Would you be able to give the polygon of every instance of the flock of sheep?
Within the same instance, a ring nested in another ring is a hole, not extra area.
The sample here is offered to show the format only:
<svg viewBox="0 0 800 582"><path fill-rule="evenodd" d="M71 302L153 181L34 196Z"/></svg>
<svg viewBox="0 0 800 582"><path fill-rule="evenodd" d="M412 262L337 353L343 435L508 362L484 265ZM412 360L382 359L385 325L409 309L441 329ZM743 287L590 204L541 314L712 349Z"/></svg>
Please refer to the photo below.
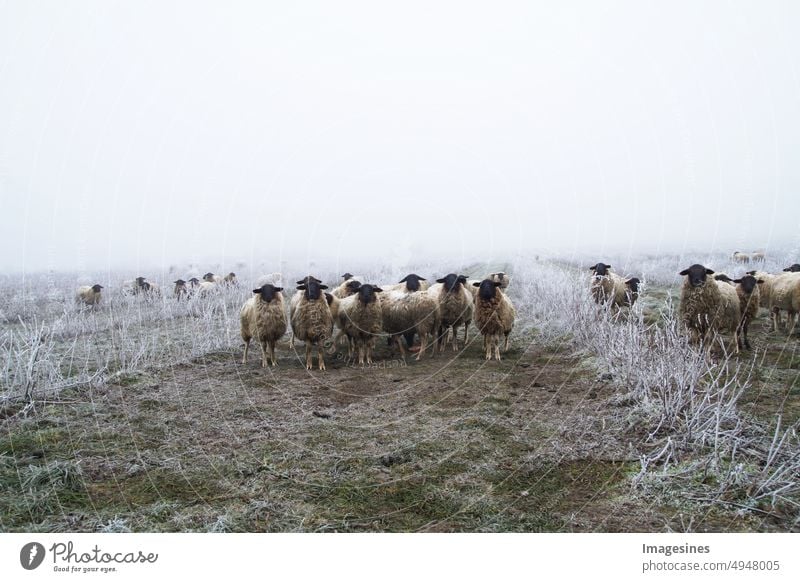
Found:
<svg viewBox="0 0 800 582"><path fill-rule="evenodd" d="M313 369L312 351L316 347L318 369L325 370L324 348L346 343L349 358L357 359L359 364L371 364L377 338L383 335L405 356L404 344L420 358L429 351L433 354L446 348L449 342L457 352L459 330L464 329L463 342L467 344L470 325L473 321L483 337L484 358L500 360L501 344L507 350L516 315L513 304L506 293L511 279L507 274L498 271L481 280L451 273L430 285L424 278L412 273L395 284L379 285L363 282L365 278L345 273L341 284L330 292L320 279L310 275L298 281L286 310L279 276L255 289L240 311L241 336L244 343L243 363L247 361L250 341L255 338L262 347L262 366L277 365L275 346L291 326L291 344L298 340L305 344L306 368ZM800 264L795 264L778 273L751 271L736 280L697 263L679 273L685 279L681 289L679 317L692 343L707 345L720 332L733 332L736 353L743 348L750 349L748 330L761 305L770 309L774 331L779 329L782 311L787 311L789 331L793 330L800 307ZM640 280L636 277L624 278L613 272L611 266L602 262L591 266L590 294L596 303L607 306L616 312L634 305L639 295ZM238 286L235 273L223 276L207 272L202 279L175 280L173 292L175 299L206 296L221 286ZM142 277L124 283L124 292L134 295L161 296L159 286ZM79 287L75 300L90 307L99 305L103 287L99 285ZM763 253L757 258L748 255L748 260L763 260Z"/></svg>
<svg viewBox="0 0 800 582"><path fill-rule="evenodd" d="M491 274L482 280L469 280L463 275L449 274L429 286L425 278L410 273L397 284L379 285L362 282L363 278L346 273L343 282L329 293L322 281L310 275L297 282L296 290L289 302L288 318L282 295L283 288L267 283L253 290L254 296L247 301L240 311L241 335L245 345L242 363L246 363L250 340L257 339L262 349L262 366L277 365L274 346L291 325L291 343L298 339L305 344L306 368L313 369L313 348L317 350L317 363L320 370L325 370L324 355L328 344L347 343L348 358L357 358L359 365L371 364L373 351L378 337L385 334L405 358L403 339L419 360L429 347L432 354L442 350L451 342L454 350L458 350L458 332L463 324L465 346L468 340L469 325L473 320L483 336L485 358L499 360L502 340L507 350L516 312L506 293L510 278L503 272ZM413 341L419 335L420 345L416 348Z"/></svg>
<svg viewBox="0 0 800 582"><path fill-rule="evenodd" d="M701 264L694 264L679 273L684 279L680 295L679 317L687 332L691 343L710 346L712 339L722 332L731 332L734 337L734 350L737 354L742 348L751 349L748 334L750 324L758 313L759 307L766 307L770 312L774 331L778 331L781 321L781 311L787 311L787 328L791 334L794 329L796 316L800 309L800 264L795 263L777 274L754 270L737 279L732 279L724 273L717 273ZM624 279L611 271L611 266L601 263L592 266L591 293L596 302L607 305L616 310L633 305L638 297L639 278ZM739 256L743 253L734 253L734 261L744 262ZM759 257L754 260L763 261L763 253L753 253ZM747 262L754 258L748 255Z"/></svg>

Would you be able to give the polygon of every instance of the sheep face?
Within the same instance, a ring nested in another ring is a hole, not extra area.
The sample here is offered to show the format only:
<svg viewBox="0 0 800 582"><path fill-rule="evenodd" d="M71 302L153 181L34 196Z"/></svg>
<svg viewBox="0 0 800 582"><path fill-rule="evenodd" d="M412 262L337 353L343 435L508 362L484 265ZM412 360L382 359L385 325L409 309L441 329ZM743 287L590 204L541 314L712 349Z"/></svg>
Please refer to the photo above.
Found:
<svg viewBox="0 0 800 582"><path fill-rule="evenodd" d="M350 280L353 276L351 273L347 272L346 273L342 275L343 280L346 281Z"/></svg>
<svg viewBox="0 0 800 582"><path fill-rule="evenodd" d="M600 262L590 268L591 271L593 271L596 277L602 277L607 276L612 266Z"/></svg>
<svg viewBox="0 0 800 582"><path fill-rule="evenodd" d="M785 272L800 272L800 264L796 263L782 270Z"/></svg>
<svg viewBox="0 0 800 582"><path fill-rule="evenodd" d="M276 296L279 293L284 289L280 287L276 287L271 284L266 284L261 287L253 290L253 294L258 294L264 302L268 303L272 301Z"/></svg>
<svg viewBox="0 0 800 582"><path fill-rule="evenodd" d="M202 277L204 281L210 282L214 282L214 274L210 272L208 272Z"/></svg>
<svg viewBox="0 0 800 582"><path fill-rule="evenodd" d="M442 283L446 291L454 293L458 291L459 287L463 285L467 282L467 276L452 274L452 273L443 278L437 279L437 283Z"/></svg>
<svg viewBox="0 0 800 582"><path fill-rule="evenodd" d="M714 271L699 264L695 264L684 270L679 273L682 276L687 276L689 283L692 287L701 287L705 285L707 279L707 275L713 275Z"/></svg>
<svg viewBox="0 0 800 582"><path fill-rule="evenodd" d="M173 282L177 286L178 286L182 287L186 285L186 281L182 280L183 279L179 279Z"/></svg>
<svg viewBox="0 0 800 582"><path fill-rule="evenodd" d="M732 282L740 285L744 293L748 295L752 293L758 284L762 284L764 280L758 279L751 275L747 275L739 279L734 280Z"/></svg>
<svg viewBox="0 0 800 582"><path fill-rule="evenodd" d="M145 279L145 278L140 276L135 279L136 285L140 287L144 287Z"/></svg>
<svg viewBox="0 0 800 582"><path fill-rule="evenodd" d="M365 305L375 302L377 299L375 293L382 292L382 288L369 284L365 284L359 286L357 293L359 302Z"/></svg>
<svg viewBox="0 0 800 582"><path fill-rule="evenodd" d="M298 281L297 280L297 285L304 285L311 281L316 282L314 283L320 284L322 281L313 276L309 275ZM328 287L323 287L326 288Z"/></svg>
<svg viewBox="0 0 800 582"><path fill-rule="evenodd" d="M330 307L333 303L334 297L331 293L327 293L327 292L323 295L325 295L326 302L327 302Z"/></svg>
<svg viewBox="0 0 800 582"><path fill-rule="evenodd" d="M191 287L196 287L200 284L200 280L195 277L191 277L188 281Z"/></svg>
<svg viewBox="0 0 800 582"><path fill-rule="evenodd" d="M92 289L94 293L100 293L103 288L104 287L98 284L96 284L92 286Z"/></svg>
<svg viewBox="0 0 800 582"><path fill-rule="evenodd" d="M311 300L316 300L320 299L323 290L327 289L328 287L319 283L314 277L307 277L308 281L305 283L300 283L297 287L298 290L304 290L306 299Z"/></svg>
<svg viewBox="0 0 800 582"><path fill-rule="evenodd" d="M410 274L405 277L398 282L401 283L405 283L408 290L412 292L420 291L420 281L425 281L426 279L415 274Z"/></svg>
<svg viewBox="0 0 800 582"><path fill-rule="evenodd" d="M348 280L345 286L349 295L355 294L361 286L361 282L354 280Z"/></svg>
<svg viewBox="0 0 800 582"><path fill-rule="evenodd" d="M638 293L639 289L639 286L641 282L639 278L634 277L625 281L626 286L634 293Z"/></svg>
<svg viewBox="0 0 800 582"><path fill-rule="evenodd" d="M498 281L496 282L489 279L486 279L482 281L473 283L474 287L478 287L478 295L481 300L489 301L495 297L497 288L502 284Z"/></svg>

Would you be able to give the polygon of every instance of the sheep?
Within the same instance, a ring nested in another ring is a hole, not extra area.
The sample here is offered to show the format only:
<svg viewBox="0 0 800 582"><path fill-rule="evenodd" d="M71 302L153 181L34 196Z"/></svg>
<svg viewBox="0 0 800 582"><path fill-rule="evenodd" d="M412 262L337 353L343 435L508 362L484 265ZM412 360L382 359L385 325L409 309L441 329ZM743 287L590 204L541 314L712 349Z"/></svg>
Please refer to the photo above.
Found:
<svg viewBox="0 0 800 582"><path fill-rule="evenodd" d="M231 286L236 286L239 284L238 283L235 272L230 272L224 277L222 282L226 285Z"/></svg>
<svg viewBox="0 0 800 582"><path fill-rule="evenodd" d="M381 287L385 293L393 291L401 291L407 293L412 293L418 291L425 291L430 287L426 279L416 274L409 274L395 284L382 284Z"/></svg>
<svg viewBox="0 0 800 582"><path fill-rule="evenodd" d="M380 334L383 326L381 302L375 294L383 291L380 287L369 284L362 284L356 293L345 298L340 301L338 315L339 325L358 350L358 363L362 365L367 364L372 364L372 357L376 336Z"/></svg>
<svg viewBox="0 0 800 582"><path fill-rule="evenodd" d="M344 281L332 291L332 295L340 299L347 297L355 293L360 285L360 281L364 279L359 276L354 276L349 273L345 273L342 277Z"/></svg>
<svg viewBox="0 0 800 582"><path fill-rule="evenodd" d="M779 276L762 271L753 270L745 272L746 274L754 277L759 280L763 280L763 283L759 285L760 303L761 307L768 308L769 304L770 304L773 286L775 279Z"/></svg>
<svg viewBox="0 0 800 582"><path fill-rule="evenodd" d="M611 271L611 266L601 262L589 268L594 273L591 280L590 289L592 296L597 304L608 304L612 307L620 308L625 302L628 289L624 278Z"/></svg>
<svg viewBox="0 0 800 582"><path fill-rule="evenodd" d="M800 272L788 272L776 277L773 282L769 305L769 309L772 315L774 331L777 333L781 310L786 310L788 315L787 325L787 329L790 334L793 332L795 324L795 316L800 309Z"/></svg>
<svg viewBox="0 0 800 582"><path fill-rule="evenodd" d="M174 281L174 286L175 285L173 294L179 301L183 297L187 297L189 291L187 286L187 282L182 279L177 279L179 280Z"/></svg>
<svg viewBox="0 0 800 582"><path fill-rule="evenodd" d="M483 336L485 355L486 360L491 360L493 353L496 360L500 361L500 344L501 336L505 336L505 345L503 351L507 351L509 346L509 336L513 328L516 313L511 301L502 290L502 281L486 279L480 283L472 285L478 287L478 295L475 307L475 324Z"/></svg>
<svg viewBox="0 0 800 582"><path fill-rule="evenodd" d="M209 272L202 276L203 281L214 283L216 284L223 283L224 280L222 276Z"/></svg>
<svg viewBox="0 0 800 582"><path fill-rule="evenodd" d="M738 251L733 253L732 258L734 262L741 263L745 264L751 262L751 255L746 253L742 253Z"/></svg>
<svg viewBox="0 0 800 582"><path fill-rule="evenodd" d="M474 308L474 300L472 294L465 286L467 280L466 276L451 273L443 278L437 279L436 283L429 288L427 293L436 299L439 309L439 322L437 334L440 352L444 347L450 336L452 330L453 351L458 351L457 329L460 325L464 324L464 345L468 343L468 327L472 320Z"/></svg>
<svg viewBox="0 0 800 582"><path fill-rule="evenodd" d="M198 298L202 298L210 296L218 290L218 286L215 282L207 281L202 281L197 288L196 295Z"/></svg>
<svg viewBox="0 0 800 582"><path fill-rule="evenodd" d="M304 288L298 287L296 288L298 289L290 299L289 308L289 318L291 322L292 317L305 293ZM307 284L311 279L319 285L322 281L310 275L309 275L296 282L298 286ZM290 334L290 346L295 346L295 337L293 331ZM265 278L261 277L260 281Z"/></svg>
<svg viewBox="0 0 800 582"><path fill-rule="evenodd" d="M634 305L638 298L639 294L639 286L641 282L639 278L633 277L626 280L625 281L626 288L625 297L623 301L623 305L630 307Z"/></svg>
<svg viewBox="0 0 800 582"><path fill-rule="evenodd" d="M383 331L389 335L390 343L394 341L400 348L401 355L405 358L404 350L400 338L403 334L410 349L413 345L415 333L420 336L420 348L415 360L420 360L427 347L428 337L436 333L439 323L438 299L427 293L414 279L417 275L409 275L401 281L404 287L387 292L384 286L380 298L383 315ZM432 344L434 354L436 341Z"/></svg>
<svg viewBox="0 0 800 582"><path fill-rule="evenodd" d="M714 280L727 283L735 286L734 280L730 278L727 274L723 273L718 273L714 275Z"/></svg>
<svg viewBox="0 0 800 582"><path fill-rule="evenodd" d="M794 263L794 264L790 266L783 269L784 272L800 272L800 264L796 263Z"/></svg>
<svg viewBox="0 0 800 582"><path fill-rule="evenodd" d="M682 286L679 309L679 317L686 329L691 343L702 344L714 338L715 333L725 330L732 330L735 334L740 320L738 296L734 287L726 282L716 281L707 275L713 275L714 271L699 264L695 264L679 273L681 277L686 277Z"/></svg>
<svg viewBox="0 0 800 582"><path fill-rule="evenodd" d="M756 278L751 275L746 275L733 281L736 286L736 291L739 299L740 311L740 322L737 335L740 349L743 344L746 349L751 349L748 337L748 332L750 323L755 317L759 309L760 295L759 285L763 285L764 281Z"/></svg>
<svg viewBox="0 0 800 582"><path fill-rule="evenodd" d="M510 284L510 276L503 272L490 273L487 278L491 281L497 282L501 282L500 289L505 292ZM478 286L474 288L479 288L479 284Z"/></svg>
<svg viewBox="0 0 800 582"><path fill-rule="evenodd" d="M763 263L765 260L765 252L763 251L754 251L751 255L751 260L754 262L759 262Z"/></svg>
<svg viewBox="0 0 800 582"><path fill-rule="evenodd" d="M76 293L76 302L79 304L83 304L87 306L94 306L99 305L101 298L101 292L104 287L98 284L90 286L79 286Z"/></svg>
<svg viewBox="0 0 800 582"><path fill-rule="evenodd" d="M278 340L285 334L287 327L287 323L282 292L283 288L266 284L261 287L253 290L254 296L246 301L240 312L241 336L245 344L242 363L246 365L250 341L254 336L260 342L262 350L262 367L266 368L269 360L272 366L277 366L277 361L275 357L275 347Z"/></svg>
<svg viewBox="0 0 800 582"><path fill-rule="evenodd" d="M331 337L332 321L330 308L323 292L328 287L323 285L315 278L309 276L298 282L297 290L302 292L293 308L290 302L290 321L293 334L293 341L295 337L306 344L306 370L313 369L312 346L317 345L318 366L320 370L325 370L323 350L325 342Z"/></svg>

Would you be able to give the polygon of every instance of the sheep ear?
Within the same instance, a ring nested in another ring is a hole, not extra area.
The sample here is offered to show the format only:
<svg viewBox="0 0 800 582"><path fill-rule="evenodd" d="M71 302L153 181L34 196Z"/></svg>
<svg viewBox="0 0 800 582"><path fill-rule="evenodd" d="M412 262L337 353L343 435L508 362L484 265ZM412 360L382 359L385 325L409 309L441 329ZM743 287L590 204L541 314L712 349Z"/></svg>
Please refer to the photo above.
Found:
<svg viewBox="0 0 800 582"><path fill-rule="evenodd" d="M784 268L783 271L785 272L789 272L791 270L788 266L787 268Z"/></svg>
<svg viewBox="0 0 800 582"><path fill-rule="evenodd" d="M423 281L427 281L428 280L422 277L418 277L419 280Z"/></svg>
<svg viewBox="0 0 800 582"><path fill-rule="evenodd" d="M319 288L325 290L323 289L328 289L328 286L324 285L319 285Z"/></svg>
<svg viewBox="0 0 800 582"><path fill-rule="evenodd" d="M743 281L740 279L735 279L731 281L738 284L739 284Z"/></svg>
<svg viewBox="0 0 800 582"><path fill-rule="evenodd" d="M480 287L481 283L479 282L473 282L473 286L478 287Z"/></svg>
<svg viewBox="0 0 800 582"><path fill-rule="evenodd" d="M463 275L459 275L457 280L463 283L464 283L467 281L467 277Z"/></svg>
<svg viewBox="0 0 800 582"><path fill-rule="evenodd" d="M445 281L444 277L436 280L437 283L444 283Z"/></svg>
<svg viewBox="0 0 800 582"><path fill-rule="evenodd" d="M274 287L273 291L278 292L283 291L283 288L281 287Z"/></svg>
<svg viewBox="0 0 800 582"><path fill-rule="evenodd" d="M305 281L304 280L300 280L296 282L297 285L301 285L305 284Z"/></svg>
<svg viewBox="0 0 800 582"><path fill-rule="evenodd" d="M253 293L255 294L259 294L261 293L261 289L260 288L258 289L253 289Z"/></svg>
<svg viewBox="0 0 800 582"><path fill-rule="evenodd" d="M710 269L706 269L706 273L707 275L711 275L714 274L714 271Z"/></svg>
<svg viewBox="0 0 800 582"><path fill-rule="evenodd" d="M405 277L398 282L401 283L407 282L408 278L408 276Z"/></svg>
<svg viewBox="0 0 800 582"><path fill-rule="evenodd" d="M592 266L588 269L591 271L596 271L596 266Z"/></svg>
<svg viewBox="0 0 800 582"><path fill-rule="evenodd" d="M379 287L373 287L373 292L383 292L383 290Z"/></svg>
<svg viewBox="0 0 800 582"><path fill-rule="evenodd" d="M606 265L606 269L611 269L612 267L610 264L608 265Z"/></svg>
<svg viewBox="0 0 800 582"><path fill-rule="evenodd" d="M494 286L497 287L499 287L503 284L500 282L494 282Z"/></svg>
<svg viewBox="0 0 800 582"><path fill-rule="evenodd" d="M304 290L306 289L306 285L302 283L297 286L297 290Z"/></svg>
<svg viewBox="0 0 800 582"><path fill-rule="evenodd" d="M757 282L757 284L763 284L764 282L764 280L760 279L758 279Z"/></svg>
<svg viewBox="0 0 800 582"><path fill-rule="evenodd" d="M679 273L680 276L684 276L688 275L688 269L685 269Z"/></svg>

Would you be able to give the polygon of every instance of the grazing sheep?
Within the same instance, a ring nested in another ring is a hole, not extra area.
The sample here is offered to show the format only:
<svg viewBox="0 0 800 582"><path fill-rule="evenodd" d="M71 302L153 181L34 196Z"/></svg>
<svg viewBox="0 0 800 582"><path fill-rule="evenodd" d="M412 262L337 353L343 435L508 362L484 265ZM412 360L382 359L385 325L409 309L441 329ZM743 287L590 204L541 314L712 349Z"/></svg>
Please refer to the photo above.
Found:
<svg viewBox="0 0 800 582"><path fill-rule="evenodd" d="M745 264L751 262L751 255L746 253L742 253L738 251L733 253L732 258L734 262L741 263Z"/></svg>
<svg viewBox="0 0 800 582"><path fill-rule="evenodd" d="M505 336L505 345L503 351L507 351L509 346L509 336L513 328L516 312L510 300L502 290L502 282L487 279L479 283L472 285L478 287L478 294L475 306L475 324L483 336L485 355L486 360L491 360L493 352L496 359L500 361L500 345L501 337Z"/></svg>
<svg viewBox="0 0 800 582"><path fill-rule="evenodd" d="M709 340L713 340L716 334L724 330L732 330L735 334L740 320L738 296L734 287L726 282L716 281L707 275L713 275L714 271L699 264L695 264L679 273L685 278L681 291L679 317L686 328L691 343L711 345Z"/></svg>
<svg viewBox="0 0 800 582"><path fill-rule="evenodd" d="M79 286L76 293L76 303L83 304L89 306L94 306L99 305L101 298L101 293L103 286L97 284L90 286Z"/></svg>
<svg viewBox="0 0 800 582"><path fill-rule="evenodd" d="M202 276L203 281L219 284L223 282L223 277L210 272L209 272Z"/></svg>
<svg viewBox="0 0 800 582"><path fill-rule="evenodd" d="M238 284L237 277L236 279L236 274L232 272L228 273L223 279L223 283L226 285L231 286L237 286Z"/></svg>
<svg viewBox="0 0 800 582"><path fill-rule="evenodd" d="M765 252L761 251L754 251L751 255L751 260L754 262L762 262L762 264L765 260Z"/></svg>
<svg viewBox="0 0 800 582"><path fill-rule="evenodd" d="M446 345L452 331L453 350L458 351L457 330L460 325L464 324L464 345L468 343L468 327L472 320L474 308L474 301L472 293L464 286L467 281L466 276L451 274L437 280L436 284L430 287L427 293L436 299L439 307L439 324L437 334L440 352Z"/></svg>
<svg viewBox="0 0 800 582"><path fill-rule="evenodd" d="M312 346L316 346L319 370L325 370L324 355L324 344L331 336L332 323L331 312L326 298L323 292L328 287L321 284L318 279L309 276L298 282L297 290L302 292L294 305L290 305L290 319L293 335L293 339L296 338L305 343L306 350L306 369L310 371L313 367Z"/></svg>
<svg viewBox="0 0 800 582"><path fill-rule="evenodd" d="M625 279L611 271L611 266L601 262L589 268L594 273L591 280L590 289L592 296L597 304L604 304L608 303L612 307L619 307L625 304L628 289Z"/></svg>
<svg viewBox="0 0 800 582"><path fill-rule="evenodd" d="M358 351L358 364L372 364L372 352L374 348L376 338L381 332L383 326L381 302L376 294L382 292L382 288L369 284L362 284L356 293L341 300L338 313L339 325Z"/></svg>
<svg viewBox="0 0 800 582"><path fill-rule="evenodd" d="M429 338L437 332L439 321L438 301L436 297L430 295L419 287L413 292L407 287L388 292L384 289L380 296L383 318L383 331L389 335L390 341L397 344L404 359L404 350L400 336L404 336L410 349L413 345L415 333L420 336L420 348L415 360L420 360L427 347ZM433 340L433 353L437 342ZM417 286L412 283L411 287Z"/></svg>
<svg viewBox="0 0 800 582"><path fill-rule="evenodd" d="M179 280L174 281L174 295L179 301L183 297L188 297L189 290L187 286L187 282L182 279L177 279Z"/></svg>
<svg viewBox="0 0 800 582"><path fill-rule="evenodd" d="M773 320L773 328L777 333L781 310L786 310L788 315L787 326L788 333L792 334L795 324L795 316L800 310L800 272L788 272L776 277L773 282L770 300L769 307Z"/></svg>
<svg viewBox="0 0 800 582"><path fill-rule="evenodd" d="M161 292L160 287L156 284L146 280L146 278L139 276L132 283L128 282L125 283L126 286L131 284L131 292L135 295L142 295L148 298L161 297Z"/></svg>
<svg viewBox="0 0 800 582"><path fill-rule="evenodd" d="M748 337L748 332L750 323L756 316L758 312L760 300L760 292L759 285L764 284L763 280L754 277L750 275L746 275L733 281L736 286L736 290L739 300L741 318L737 335L740 349L743 344L746 349L751 349Z"/></svg>
<svg viewBox="0 0 800 582"><path fill-rule="evenodd" d="M275 357L275 347L278 340L285 334L287 327L287 323L281 287L276 287L270 284L266 284L261 287L253 290L254 296L247 300L240 311L241 336L245 344L242 364L246 363L250 341L254 336L262 346L262 367L267 367L268 358L272 366L277 366L277 361Z"/></svg>
<svg viewBox="0 0 800 582"><path fill-rule="evenodd" d="M783 269L784 272L800 272L800 264L796 263L792 265Z"/></svg>

